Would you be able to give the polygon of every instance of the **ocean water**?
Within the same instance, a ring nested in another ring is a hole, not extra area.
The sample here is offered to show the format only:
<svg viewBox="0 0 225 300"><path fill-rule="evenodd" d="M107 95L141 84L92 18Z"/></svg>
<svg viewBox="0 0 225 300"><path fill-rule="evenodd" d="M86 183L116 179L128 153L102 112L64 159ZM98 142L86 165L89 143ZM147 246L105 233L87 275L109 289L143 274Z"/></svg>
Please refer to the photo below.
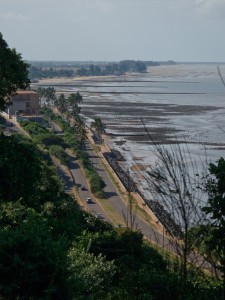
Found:
<svg viewBox="0 0 225 300"><path fill-rule="evenodd" d="M82 107L82 113L89 124L95 116L100 116L106 125L106 130L110 137L107 142L111 148L117 149L127 158L123 168L128 168L140 187L145 194L148 184L145 180L146 176L146 170L156 162L153 146L151 144L151 139L163 144L167 149L171 148L171 141L186 142L192 159L197 162L198 169L202 168L202 161L213 162L225 155L225 88L218 73L217 64L178 64L171 66L162 66L149 68L146 74L135 74L119 77L105 78L97 78L85 81L79 81L79 86L74 90L81 90L84 100ZM225 64L219 64L220 72L225 80Z"/></svg>
<svg viewBox="0 0 225 300"><path fill-rule="evenodd" d="M142 190L146 193L148 183L145 182L146 172L156 161L151 141L156 141L163 144L169 150L172 142L187 143L189 153L193 159L197 161L197 165L201 169L201 162L207 159L207 163L214 162L225 155L225 88L219 75L216 64L179 64L168 66L161 66L148 68L148 72L144 74L131 74L123 76L100 77L75 79L54 87L59 91L71 93L79 90L83 96L83 102L81 106L81 112L86 119L87 124L90 124L94 117L99 116L106 125L106 131L110 137L106 141L111 148L118 149L126 159L123 168L128 168ZM225 64L219 64L220 71L225 81Z"/></svg>

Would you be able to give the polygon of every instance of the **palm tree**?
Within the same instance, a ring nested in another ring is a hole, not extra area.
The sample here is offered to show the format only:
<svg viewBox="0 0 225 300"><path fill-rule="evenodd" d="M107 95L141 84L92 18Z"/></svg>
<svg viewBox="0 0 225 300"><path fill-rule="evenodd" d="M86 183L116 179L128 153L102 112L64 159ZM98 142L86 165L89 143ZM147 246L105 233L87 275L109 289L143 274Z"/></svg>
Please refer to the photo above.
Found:
<svg viewBox="0 0 225 300"><path fill-rule="evenodd" d="M49 87L45 89L45 91L46 101L51 104L49 105L52 106L56 98L55 92L56 92L54 88L55 87Z"/></svg>
<svg viewBox="0 0 225 300"><path fill-rule="evenodd" d="M59 111L63 114L67 111L67 102L65 97L64 94L60 94L60 95L57 100L56 103L56 105Z"/></svg>
<svg viewBox="0 0 225 300"><path fill-rule="evenodd" d="M76 135L79 141L83 142L87 137L87 132L86 130L84 118L78 115L77 114L75 121L74 127L75 129Z"/></svg>
<svg viewBox="0 0 225 300"><path fill-rule="evenodd" d="M52 107L52 105L56 99L55 91L54 87L48 87L46 88L38 87L37 91L39 94L41 99L44 98L44 99L47 103L47 105L51 104Z"/></svg>
<svg viewBox="0 0 225 300"><path fill-rule="evenodd" d="M101 118L99 117L95 117L94 120L95 121L91 123L91 129L94 129L95 133L94 134L94 139L97 139L101 144L102 142L102 134L105 133L105 129L106 127L104 123L103 125Z"/></svg>
<svg viewBox="0 0 225 300"><path fill-rule="evenodd" d="M68 102L68 117L73 120L74 124L75 124L77 116L80 112L80 106L79 108L78 103L82 102L84 100L79 92L76 93L74 93L70 94L67 100Z"/></svg>

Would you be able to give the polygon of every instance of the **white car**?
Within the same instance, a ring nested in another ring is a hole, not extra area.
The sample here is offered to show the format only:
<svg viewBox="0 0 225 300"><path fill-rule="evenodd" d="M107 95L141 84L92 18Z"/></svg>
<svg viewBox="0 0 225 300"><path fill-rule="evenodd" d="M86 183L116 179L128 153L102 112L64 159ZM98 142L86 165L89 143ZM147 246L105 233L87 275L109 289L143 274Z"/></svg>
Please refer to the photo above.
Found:
<svg viewBox="0 0 225 300"><path fill-rule="evenodd" d="M101 213L96 213L95 217L99 219L104 219L104 218Z"/></svg>

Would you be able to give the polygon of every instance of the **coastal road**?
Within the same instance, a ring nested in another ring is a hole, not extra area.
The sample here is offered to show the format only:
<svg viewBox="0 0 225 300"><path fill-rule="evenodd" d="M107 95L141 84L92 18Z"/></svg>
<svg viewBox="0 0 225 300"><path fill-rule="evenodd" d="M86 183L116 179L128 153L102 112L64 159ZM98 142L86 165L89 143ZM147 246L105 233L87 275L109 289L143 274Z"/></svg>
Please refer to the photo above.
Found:
<svg viewBox="0 0 225 300"><path fill-rule="evenodd" d="M85 143L86 149L89 155L90 160L91 160L93 165L98 173L105 182L106 184L105 191L107 198L107 200L111 206L117 213L121 215L121 217L126 216L129 218L129 211L127 206L124 201L120 196L116 188L112 182L108 174L103 166L99 157L95 153L90 145L90 144L87 140ZM160 232L153 228L148 219L143 219L137 214L136 214L133 228L141 231L144 236L152 242L173 253L181 254L182 252L181 248L178 240L177 242L169 240L165 233L164 229ZM189 254L189 259L196 264L212 271L211 265L201 256L194 252Z"/></svg>
<svg viewBox="0 0 225 300"><path fill-rule="evenodd" d="M83 200L83 204L87 211L88 211L95 216L98 212L99 213L103 216L106 221L110 221L108 217L105 213L103 209L101 207L94 199L93 195L91 194L89 186L85 177L79 165L75 156L69 151L67 151L68 156L69 154L70 160L68 166L74 179L76 187L77 187L79 194ZM92 201L91 203L87 203L86 199L91 197Z"/></svg>
<svg viewBox="0 0 225 300"><path fill-rule="evenodd" d="M86 210L95 216L97 214L101 214L101 215L105 220L109 222L110 220L101 207L94 199L93 195L91 194L89 186L85 176L82 171L77 161L77 159L68 148L66 152L70 159L68 163L68 167L70 171L70 175L72 175L73 181L74 181L72 185L75 185L82 200L84 206ZM70 179L65 177L65 172L64 172L58 168L58 172L64 182L64 190L67 192L71 192L71 184ZM63 135L63 131L62 130L56 123L52 122L51 121L52 129L59 135ZM91 202L87 203L87 198L91 198L92 200Z"/></svg>
<svg viewBox="0 0 225 300"><path fill-rule="evenodd" d="M101 177L106 183L105 191L106 197L107 195L107 200L111 207L123 218L125 217L128 218L128 225L130 222L129 215L129 211L127 206L124 201L120 196L117 190L105 169L104 168L99 158L95 153L90 145L88 141L86 141L85 146L88 153L91 161L96 170ZM141 231L143 235L152 241L158 244L167 248L169 247L171 243L164 235L160 233L152 227L148 221L141 218L136 214L134 222L134 227Z"/></svg>
<svg viewBox="0 0 225 300"><path fill-rule="evenodd" d="M102 164L100 159L95 153L92 148L88 139L85 143L85 147L91 161L94 167L98 173L105 182L106 186L104 190L107 198L108 203L117 214L119 217L119 219L127 225L131 225L129 210L127 206L124 201L119 194L116 188ZM66 152L70 157L70 161L68 165L75 182L75 184L78 189L79 194L82 198L84 207L91 213L95 216L98 212L103 216L106 221L110 222L110 218L98 203L94 199L93 195L90 193L90 189L85 176L82 171L77 161L75 156L69 151ZM133 228L140 230L144 236L153 242L157 244L170 250L171 248L171 243L165 235L159 232L154 228L151 225L147 218L144 220L137 215L136 213L133 222ZM58 134L62 134L61 129L54 123L54 129ZM92 203L87 203L86 198L90 198L93 200ZM115 225L116 227L121 225L120 223Z"/></svg>

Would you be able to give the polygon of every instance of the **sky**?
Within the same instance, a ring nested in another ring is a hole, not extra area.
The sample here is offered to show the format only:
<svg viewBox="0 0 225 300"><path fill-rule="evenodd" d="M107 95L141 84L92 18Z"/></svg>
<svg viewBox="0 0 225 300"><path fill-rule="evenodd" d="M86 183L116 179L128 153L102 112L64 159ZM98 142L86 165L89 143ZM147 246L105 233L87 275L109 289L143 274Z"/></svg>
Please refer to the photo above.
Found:
<svg viewBox="0 0 225 300"><path fill-rule="evenodd" d="M25 60L78 61L118 61L126 59L162 61L173 60L177 62L225 62L225 0L0 0L0 31L10 48L16 48Z"/></svg>

